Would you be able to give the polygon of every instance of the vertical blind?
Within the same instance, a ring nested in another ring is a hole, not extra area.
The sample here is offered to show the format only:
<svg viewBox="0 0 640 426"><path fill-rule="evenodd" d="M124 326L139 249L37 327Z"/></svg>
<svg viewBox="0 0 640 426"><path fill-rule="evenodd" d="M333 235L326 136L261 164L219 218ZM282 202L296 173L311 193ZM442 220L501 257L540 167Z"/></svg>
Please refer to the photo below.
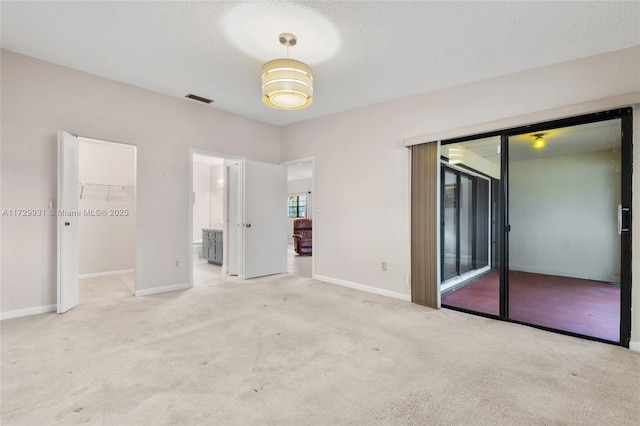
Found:
<svg viewBox="0 0 640 426"><path fill-rule="evenodd" d="M438 235L439 231L438 218L438 183L439 169L438 146L437 142L428 143L411 146L411 288L412 302L418 304L433 308L440 308L440 300L438 270Z"/></svg>

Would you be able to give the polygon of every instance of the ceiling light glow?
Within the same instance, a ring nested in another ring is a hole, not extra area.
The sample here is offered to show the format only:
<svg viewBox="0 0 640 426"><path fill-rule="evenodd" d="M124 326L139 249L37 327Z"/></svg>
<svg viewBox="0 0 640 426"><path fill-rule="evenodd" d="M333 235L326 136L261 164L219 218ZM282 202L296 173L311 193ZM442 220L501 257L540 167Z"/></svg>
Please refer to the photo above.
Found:
<svg viewBox="0 0 640 426"><path fill-rule="evenodd" d="M544 139L542 134L538 134L540 135L535 135L535 138L533 144L533 148L538 149L540 149L545 148L546 144L546 142Z"/></svg>
<svg viewBox="0 0 640 426"><path fill-rule="evenodd" d="M229 43L249 56L264 62L280 55L282 51L282 46L272 42L283 31L288 31L295 34L299 39L305 42L300 46L296 46L296 59L315 66L334 57L340 48L341 43L339 34L332 22L314 9L297 3L284 1L277 3L277 8L275 2L238 2L226 12L223 18L223 32Z"/></svg>

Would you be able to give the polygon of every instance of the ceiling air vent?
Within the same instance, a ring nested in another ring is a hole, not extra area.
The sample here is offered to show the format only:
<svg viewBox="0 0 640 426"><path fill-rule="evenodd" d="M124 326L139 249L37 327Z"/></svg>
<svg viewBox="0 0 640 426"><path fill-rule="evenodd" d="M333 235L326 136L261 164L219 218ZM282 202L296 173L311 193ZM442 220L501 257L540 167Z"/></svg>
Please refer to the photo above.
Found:
<svg viewBox="0 0 640 426"><path fill-rule="evenodd" d="M202 97L193 94L189 94L184 97L191 99L204 103L209 104L215 101Z"/></svg>

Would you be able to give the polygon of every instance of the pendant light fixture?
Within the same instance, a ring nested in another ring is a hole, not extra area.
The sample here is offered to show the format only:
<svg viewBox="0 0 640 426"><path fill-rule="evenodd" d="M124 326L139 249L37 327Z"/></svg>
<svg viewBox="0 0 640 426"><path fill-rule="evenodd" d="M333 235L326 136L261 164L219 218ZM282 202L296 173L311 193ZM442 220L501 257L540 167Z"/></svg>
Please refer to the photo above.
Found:
<svg viewBox="0 0 640 426"><path fill-rule="evenodd" d="M313 100L313 80L311 68L303 62L288 58L288 48L293 46L297 43L297 39L295 35L288 33L284 33L279 35L279 40L281 44L287 47L287 59L277 59L267 62L262 69L262 88L263 102L270 107L282 110L295 110L305 108L311 104Z"/></svg>
<svg viewBox="0 0 640 426"><path fill-rule="evenodd" d="M533 148L537 149L541 149L545 147L546 146L546 142L544 138L543 139L544 134L538 134L534 135L535 138L533 144Z"/></svg>

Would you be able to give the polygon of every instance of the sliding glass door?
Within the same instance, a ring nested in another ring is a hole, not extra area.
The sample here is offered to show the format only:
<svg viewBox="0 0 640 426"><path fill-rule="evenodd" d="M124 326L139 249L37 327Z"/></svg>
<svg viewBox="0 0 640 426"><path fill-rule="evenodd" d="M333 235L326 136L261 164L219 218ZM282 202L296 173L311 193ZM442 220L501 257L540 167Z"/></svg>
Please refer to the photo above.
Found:
<svg viewBox="0 0 640 426"><path fill-rule="evenodd" d="M626 108L442 142L441 151L441 298L443 306L575 335L628 346L631 318L631 199L632 137L631 108Z"/></svg>
<svg viewBox="0 0 640 426"><path fill-rule="evenodd" d="M613 119L559 128L552 128L509 136L509 252L508 256L509 318L518 321L617 342L620 337L621 255L622 214L621 185L622 180L621 135L621 119Z"/></svg>

